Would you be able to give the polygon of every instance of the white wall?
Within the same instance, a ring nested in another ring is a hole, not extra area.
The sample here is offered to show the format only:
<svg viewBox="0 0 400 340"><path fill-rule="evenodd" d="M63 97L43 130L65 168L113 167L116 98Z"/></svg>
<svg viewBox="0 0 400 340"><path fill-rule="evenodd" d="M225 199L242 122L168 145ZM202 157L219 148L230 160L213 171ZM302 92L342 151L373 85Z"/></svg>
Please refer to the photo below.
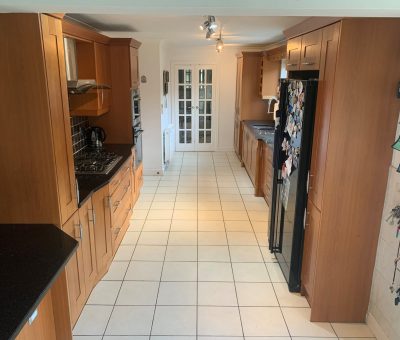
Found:
<svg viewBox="0 0 400 340"><path fill-rule="evenodd" d="M172 64L186 63L201 64L215 64L217 68L219 91L219 102L217 103L218 113L218 139L216 149L220 151L233 151L234 112L236 80L236 54L243 49L239 47L225 47L221 53L216 53L214 45L210 46L184 46L170 45L164 47L164 59L165 64L168 62L172 71ZM171 81L173 79L172 74L170 74Z"/></svg>
<svg viewBox="0 0 400 340"><path fill-rule="evenodd" d="M397 256L397 252L399 244L400 238L396 238L396 230L397 226L391 225L386 221L392 208L400 203L400 174L396 170L400 163L400 151L393 150L393 156L392 165L389 169L389 177L384 207L379 241L375 266L371 296L367 321L379 339L387 339L396 340L400 339L400 306L394 306L394 294L390 294L389 287L392 282L394 270L394 260ZM400 287L400 272L398 272L396 278L397 285L396 288ZM400 125L398 125L397 138L400 134Z"/></svg>
<svg viewBox="0 0 400 340"><path fill-rule="evenodd" d="M154 40L143 41L139 51L139 70L140 76L145 76L148 82L140 84L142 123L142 128L144 129L143 138L143 166L145 175L149 175L162 174L162 139L160 94L161 75L160 64L160 41Z"/></svg>

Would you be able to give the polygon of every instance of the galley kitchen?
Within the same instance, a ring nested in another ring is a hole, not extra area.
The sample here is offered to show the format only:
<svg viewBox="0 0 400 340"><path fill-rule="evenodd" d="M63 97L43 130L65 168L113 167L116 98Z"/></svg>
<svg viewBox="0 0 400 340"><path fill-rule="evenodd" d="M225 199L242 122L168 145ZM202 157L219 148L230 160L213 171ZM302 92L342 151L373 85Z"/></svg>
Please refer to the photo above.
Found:
<svg viewBox="0 0 400 340"><path fill-rule="evenodd" d="M0 131L4 140L0 144L2 188L0 198L1 247L0 339L86 340L155 339L338 339L352 338L400 340L400 190L400 94L400 5L364 1L362 8L354 1L332 3L329 8L310 0L294 4L276 4L254 1L244 5L236 1L208 3L173 1L169 4L157 1L127 3L118 0L107 5L103 1L83 4L16 1L0 3L1 79Z"/></svg>

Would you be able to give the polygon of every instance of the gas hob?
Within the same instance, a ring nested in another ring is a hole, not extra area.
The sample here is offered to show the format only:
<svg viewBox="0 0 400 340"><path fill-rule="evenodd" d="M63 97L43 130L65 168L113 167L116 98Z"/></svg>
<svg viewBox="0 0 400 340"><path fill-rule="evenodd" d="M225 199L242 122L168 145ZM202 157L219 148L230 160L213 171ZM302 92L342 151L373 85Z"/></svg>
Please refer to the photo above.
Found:
<svg viewBox="0 0 400 340"><path fill-rule="evenodd" d="M75 173L79 175L90 174L107 175L123 157L112 152L108 152L100 149L101 150L85 150L75 157Z"/></svg>

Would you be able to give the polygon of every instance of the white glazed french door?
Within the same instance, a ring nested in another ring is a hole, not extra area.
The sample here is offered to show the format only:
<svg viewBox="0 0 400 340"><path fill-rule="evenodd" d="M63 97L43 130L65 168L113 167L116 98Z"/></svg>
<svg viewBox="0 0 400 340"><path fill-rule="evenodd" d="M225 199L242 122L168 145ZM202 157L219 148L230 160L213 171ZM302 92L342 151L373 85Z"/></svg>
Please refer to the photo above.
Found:
<svg viewBox="0 0 400 340"><path fill-rule="evenodd" d="M174 68L174 114L176 118L176 151L213 151L216 145L217 133L217 127L216 96L217 92L216 85L216 77L215 66L209 65L178 64Z"/></svg>

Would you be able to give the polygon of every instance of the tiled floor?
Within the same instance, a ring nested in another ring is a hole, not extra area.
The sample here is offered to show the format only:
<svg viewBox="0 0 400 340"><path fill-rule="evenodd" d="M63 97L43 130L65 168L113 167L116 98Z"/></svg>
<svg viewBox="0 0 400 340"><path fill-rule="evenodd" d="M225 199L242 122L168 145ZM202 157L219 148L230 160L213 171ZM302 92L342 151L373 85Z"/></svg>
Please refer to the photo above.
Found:
<svg viewBox="0 0 400 340"><path fill-rule="evenodd" d="M74 340L93 340L192 339L213 340L252 339L265 340L341 338L372 338L373 334L366 325L350 324L309 323L310 309L306 299L297 294L289 293L278 265L267 249L267 232L268 208L263 199L254 197L251 181L233 153L177 153L167 173L162 177L145 177L145 183L139 200L136 205L130 227L116 255L109 271L94 289L74 329Z"/></svg>

